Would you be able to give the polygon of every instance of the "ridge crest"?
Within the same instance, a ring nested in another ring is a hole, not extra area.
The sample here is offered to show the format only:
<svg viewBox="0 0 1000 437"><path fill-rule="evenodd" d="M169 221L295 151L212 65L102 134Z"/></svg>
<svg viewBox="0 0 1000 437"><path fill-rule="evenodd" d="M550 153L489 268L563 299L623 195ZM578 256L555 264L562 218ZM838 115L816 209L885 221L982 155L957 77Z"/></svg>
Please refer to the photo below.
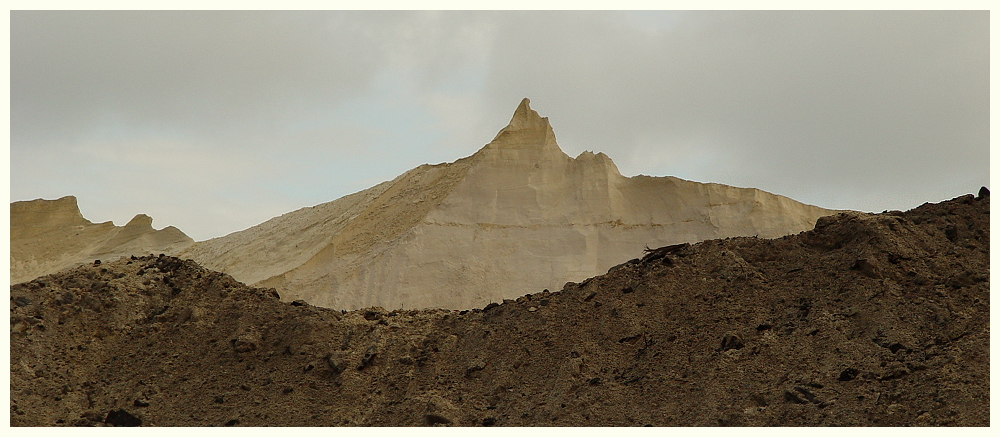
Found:
<svg viewBox="0 0 1000 437"><path fill-rule="evenodd" d="M554 132L547 117L542 117L534 110L530 108L530 102L529 98L523 98L514 113L508 125L501 129L490 143L483 147L480 152L490 150L530 150L567 156L557 144Z"/></svg>

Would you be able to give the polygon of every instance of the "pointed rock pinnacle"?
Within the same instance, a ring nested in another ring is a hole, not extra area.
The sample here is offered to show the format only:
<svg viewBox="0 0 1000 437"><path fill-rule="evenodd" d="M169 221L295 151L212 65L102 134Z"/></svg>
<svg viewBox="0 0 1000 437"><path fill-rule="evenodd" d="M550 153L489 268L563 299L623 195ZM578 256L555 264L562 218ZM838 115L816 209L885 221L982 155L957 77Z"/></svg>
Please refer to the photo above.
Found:
<svg viewBox="0 0 1000 437"><path fill-rule="evenodd" d="M541 150L563 154L556 143L555 135L547 117L542 117L535 111L530 108L528 98L524 98L515 111L508 125L499 131L495 138L483 149L528 149Z"/></svg>
<svg viewBox="0 0 1000 437"><path fill-rule="evenodd" d="M529 107L530 99L524 98L520 103L506 129L514 130L529 129L550 129L547 117L540 117L538 113Z"/></svg>
<svg viewBox="0 0 1000 437"><path fill-rule="evenodd" d="M147 228L152 229L152 218L145 214L136 214L124 227L131 228Z"/></svg>

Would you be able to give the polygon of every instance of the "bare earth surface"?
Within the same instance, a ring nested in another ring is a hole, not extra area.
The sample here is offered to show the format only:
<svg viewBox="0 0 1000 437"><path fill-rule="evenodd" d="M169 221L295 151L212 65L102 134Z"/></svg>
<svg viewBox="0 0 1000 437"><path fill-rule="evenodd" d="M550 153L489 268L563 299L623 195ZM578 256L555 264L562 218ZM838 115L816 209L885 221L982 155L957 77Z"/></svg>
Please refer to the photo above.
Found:
<svg viewBox="0 0 1000 437"><path fill-rule="evenodd" d="M169 256L128 259L85 266L11 287L11 424L25 426L80 425L209 426L358 425L549 426L882 425L989 426L989 198L968 196L907 211L878 214L847 213L820 219L814 230L776 239L734 238L660 248L587 281L473 310L386 311L376 307L348 312L280 301L273 290L247 287L227 276Z"/></svg>

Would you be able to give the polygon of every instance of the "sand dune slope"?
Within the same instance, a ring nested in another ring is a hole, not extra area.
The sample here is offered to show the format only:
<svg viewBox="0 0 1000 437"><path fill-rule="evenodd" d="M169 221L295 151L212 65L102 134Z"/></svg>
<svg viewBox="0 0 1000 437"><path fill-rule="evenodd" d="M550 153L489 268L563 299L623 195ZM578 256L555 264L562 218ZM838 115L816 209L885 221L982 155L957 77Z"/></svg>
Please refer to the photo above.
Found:
<svg viewBox="0 0 1000 437"><path fill-rule="evenodd" d="M700 183L669 177L623 177L608 155L585 152L573 159L560 149L549 121L530 108L528 99L523 99L507 127L474 155L449 163L416 167L395 179L335 201L294 211L243 231L192 245L180 255L250 284L277 288L285 300L302 299L314 305L347 309L380 306L391 309L436 307L468 308L547 289L560 289L564 283L600 274L649 247L735 236L777 237L811 229L818 218L835 212L752 188Z"/></svg>

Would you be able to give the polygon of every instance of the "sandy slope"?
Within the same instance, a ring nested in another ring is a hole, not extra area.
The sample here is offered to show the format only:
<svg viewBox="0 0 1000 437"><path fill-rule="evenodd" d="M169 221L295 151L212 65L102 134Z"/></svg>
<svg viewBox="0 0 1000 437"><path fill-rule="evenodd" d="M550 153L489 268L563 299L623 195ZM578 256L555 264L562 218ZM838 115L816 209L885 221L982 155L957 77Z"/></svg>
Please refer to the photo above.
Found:
<svg viewBox="0 0 1000 437"><path fill-rule="evenodd" d="M129 255L141 255L153 253L176 253L194 241L175 227L170 226L160 230L153 229L151 217L139 213L123 227L114 226L113 222L93 223L81 216L75 196L68 196L54 200L39 199L30 201L12 202L10 206L11 222L10 232L11 244L10 273L12 283L23 282L37 277L96 260L106 261Z"/></svg>
<svg viewBox="0 0 1000 437"><path fill-rule="evenodd" d="M776 237L810 229L817 218L834 212L755 189L692 182L672 177L623 177L611 159L602 153L585 152L573 159L560 150L547 118L540 117L524 99L507 126L478 153L451 163L420 166L386 183L325 204L288 213L241 232L197 243L181 254L252 285L276 287L286 299L303 299L315 305L351 309L375 305L391 309L434 307L459 308L478 306L543 289L557 289L566 283L602 273L646 247L732 236Z"/></svg>

